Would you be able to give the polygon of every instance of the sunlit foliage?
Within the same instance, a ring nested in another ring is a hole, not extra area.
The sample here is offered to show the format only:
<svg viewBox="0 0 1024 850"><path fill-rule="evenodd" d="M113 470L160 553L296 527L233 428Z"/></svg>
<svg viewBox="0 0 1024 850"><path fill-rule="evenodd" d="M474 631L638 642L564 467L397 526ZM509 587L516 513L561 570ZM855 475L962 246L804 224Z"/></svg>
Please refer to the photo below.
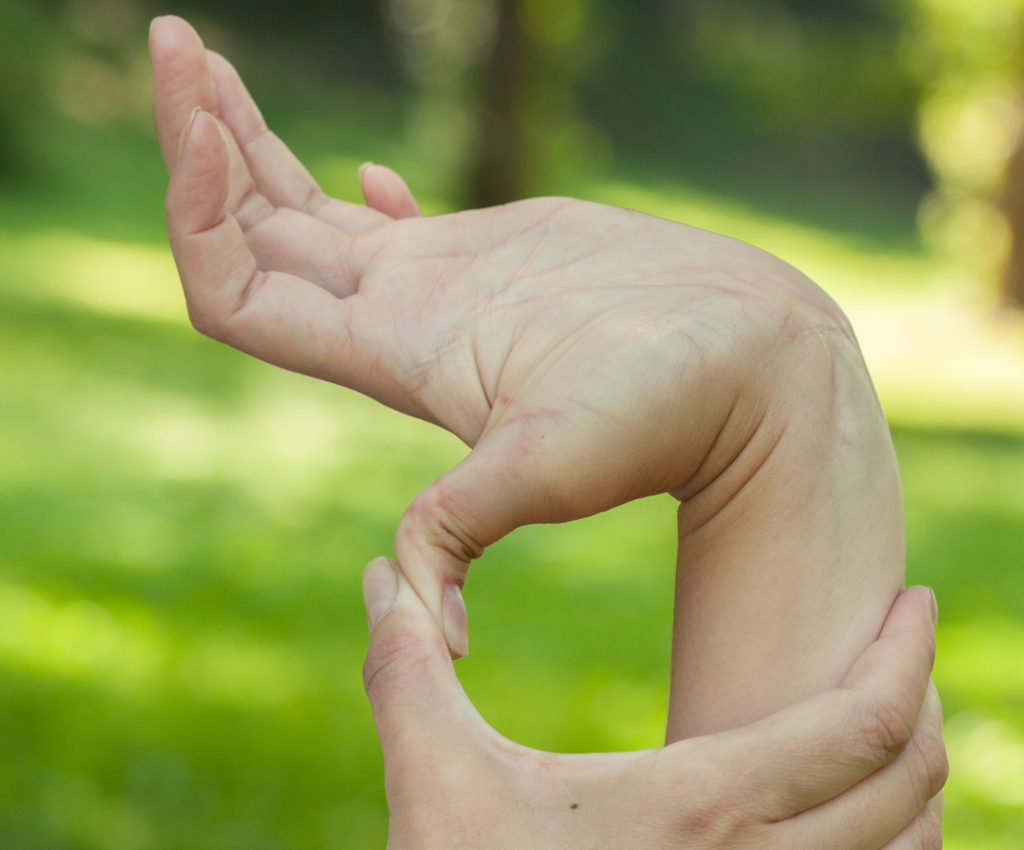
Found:
<svg viewBox="0 0 1024 850"><path fill-rule="evenodd" d="M947 253L982 284L992 284L1006 262L1014 225L1002 203L1009 162L1021 141L1024 128L1024 4L1016 0L907 0L909 23L902 48L906 64L922 82L923 92L919 108L919 142L937 179L936 188L921 207L921 227L930 245Z"/></svg>

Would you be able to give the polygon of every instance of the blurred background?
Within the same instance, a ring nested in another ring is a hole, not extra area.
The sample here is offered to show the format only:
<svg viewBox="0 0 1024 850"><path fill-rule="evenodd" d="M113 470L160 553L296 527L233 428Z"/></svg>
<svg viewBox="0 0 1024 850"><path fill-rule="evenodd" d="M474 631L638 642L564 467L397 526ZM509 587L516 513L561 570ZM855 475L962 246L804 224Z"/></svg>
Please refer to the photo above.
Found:
<svg viewBox="0 0 1024 850"><path fill-rule="evenodd" d="M332 195L357 199L356 167L366 159L399 168L429 213L537 194L569 194L643 210L748 240L787 259L828 289L852 317L892 426L906 490L909 580L935 586L941 611L936 678L944 699L952 772L947 788L947 848L1017 850L1024 842L1024 251L1024 0L630 0L315 0L288 4L243 0L2 0L0 21L0 847L81 850L383 847L386 825L380 758L359 676L366 635L358 584L363 563L390 550L394 524L411 497L463 454L455 440L336 388L273 369L197 336L188 325L162 226L163 171L151 126L146 30L153 14L182 13L240 68L270 122ZM536 748L583 751L657 746L665 718L674 536L673 506L666 496L566 527L521 529L473 567L468 590L474 653L458 667L469 694L498 730Z"/></svg>

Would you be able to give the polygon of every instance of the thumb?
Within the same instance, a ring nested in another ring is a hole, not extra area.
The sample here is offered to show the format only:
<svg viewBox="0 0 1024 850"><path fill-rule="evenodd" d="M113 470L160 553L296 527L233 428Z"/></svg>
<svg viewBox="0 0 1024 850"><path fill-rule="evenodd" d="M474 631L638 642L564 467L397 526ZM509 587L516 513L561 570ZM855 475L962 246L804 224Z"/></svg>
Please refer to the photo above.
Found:
<svg viewBox="0 0 1024 850"><path fill-rule="evenodd" d="M521 525L541 521L557 522L566 518L552 500L553 489L544 483L550 471L530 446L525 432L507 429L482 440L459 464L424 489L410 504L398 523L395 540L395 553L409 581L441 628L454 658L468 654L467 614L461 593L470 562L481 556L485 548Z"/></svg>
<svg viewBox="0 0 1024 850"><path fill-rule="evenodd" d="M194 326L203 333L222 339L227 339L226 318L237 311L242 296L257 273L257 264L236 221L226 210L229 188L230 156L227 139L219 122L212 114L196 106L180 135L178 158L171 173L165 201L169 240L182 283L189 315Z"/></svg>
<svg viewBox="0 0 1024 850"><path fill-rule="evenodd" d="M436 623L406 579L397 563L385 558L376 558L363 572L363 590L370 630L369 646L363 669L364 686L370 702L388 774L394 777L431 769L439 755L467 737L467 726L478 726L482 721L470 703L456 677L448 649Z"/></svg>

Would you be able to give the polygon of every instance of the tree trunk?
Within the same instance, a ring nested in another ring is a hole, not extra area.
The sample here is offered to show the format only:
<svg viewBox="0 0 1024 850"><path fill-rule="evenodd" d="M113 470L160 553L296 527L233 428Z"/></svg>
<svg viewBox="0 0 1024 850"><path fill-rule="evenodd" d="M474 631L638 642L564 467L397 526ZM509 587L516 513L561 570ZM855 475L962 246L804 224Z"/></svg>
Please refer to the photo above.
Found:
<svg viewBox="0 0 1024 850"><path fill-rule="evenodd" d="M1010 236L1009 252L1001 273L1001 294L1003 302L1007 305L1019 308L1024 307L1024 138L1022 138L1008 161L999 205L1008 225Z"/></svg>
<svg viewBox="0 0 1024 850"><path fill-rule="evenodd" d="M526 136L525 128L529 74L530 43L517 20L517 0L499 0L498 20L493 49L480 69L481 78L478 106L480 140L477 156L470 172L467 201L470 207L492 206L521 198L526 190L527 169Z"/></svg>

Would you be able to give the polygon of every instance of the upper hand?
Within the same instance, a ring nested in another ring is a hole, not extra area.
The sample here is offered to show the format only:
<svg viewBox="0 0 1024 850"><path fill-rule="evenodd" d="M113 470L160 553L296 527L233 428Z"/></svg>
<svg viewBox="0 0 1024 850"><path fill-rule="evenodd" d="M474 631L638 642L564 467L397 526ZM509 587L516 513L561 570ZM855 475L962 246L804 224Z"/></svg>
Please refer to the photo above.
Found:
<svg viewBox="0 0 1024 850"><path fill-rule="evenodd" d="M930 592L914 587L898 597L878 638L856 662L839 687L748 726L647 751L608 754L562 755L531 750L505 739L485 723L461 690L440 632L397 566L381 557L364 572L364 590L371 627L364 677L383 749L390 824L388 847L398 850L501 848L700 848L706 850L742 847L829 850L916 850L941 846L941 790L947 771L938 698L929 678L934 651L934 610Z"/></svg>
<svg viewBox="0 0 1024 850"><path fill-rule="evenodd" d="M868 386L850 330L838 308L811 282L777 259L735 240L618 208L564 199L536 199L488 209L422 219L397 175L377 167L362 176L367 206L329 199L280 140L269 131L238 76L225 58L207 52L195 32L181 19L161 18L152 30L156 127L171 177L166 200L168 231L193 323L203 332L277 365L352 387L404 412L442 425L474 448L465 460L417 497L399 524L395 553L457 652L465 650L465 621L459 591L469 560L519 524L568 520L598 512L634 498L667 490L687 499L707 490L700 516L712 516L755 474L793 419L806 418L801 400L831 392L834 364Z"/></svg>

